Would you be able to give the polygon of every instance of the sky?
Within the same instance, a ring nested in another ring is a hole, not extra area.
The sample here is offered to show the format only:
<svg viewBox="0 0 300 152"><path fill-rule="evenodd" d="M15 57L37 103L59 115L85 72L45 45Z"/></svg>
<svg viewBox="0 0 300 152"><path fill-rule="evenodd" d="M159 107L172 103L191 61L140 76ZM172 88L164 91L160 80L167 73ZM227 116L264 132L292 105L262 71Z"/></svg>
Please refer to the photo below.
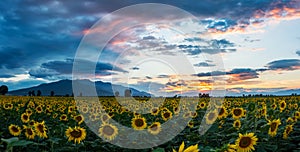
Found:
<svg viewBox="0 0 300 152"><path fill-rule="evenodd" d="M136 0L125 1L117 0L78 1L70 0L57 1L31 0L4 0L0 5L0 85L7 85L10 91L65 79L74 79L73 66L74 62L84 68L95 64L94 75L86 75L79 77L97 81L103 81L132 87L149 92L157 96L166 96L178 94L194 95L222 91L229 95L236 95L246 93L266 93L300 88L300 72L300 0L212 0L192 1L188 0L158 1ZM143 7L145 3L157 3L157 7ZM143 23L134 26L130 23ZM110 32L118 33L112 36Z"/></svg>

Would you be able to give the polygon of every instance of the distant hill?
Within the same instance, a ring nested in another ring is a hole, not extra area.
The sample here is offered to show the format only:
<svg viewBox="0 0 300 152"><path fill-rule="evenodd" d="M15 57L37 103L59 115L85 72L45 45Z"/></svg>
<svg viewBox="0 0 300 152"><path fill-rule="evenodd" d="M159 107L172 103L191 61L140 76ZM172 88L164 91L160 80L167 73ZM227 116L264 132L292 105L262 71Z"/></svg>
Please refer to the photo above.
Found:
<svg viewBox="0 0 300 152"><path fill-rule="evenodd" d="M260 94L264 95L268 95L283 96L287 96L292 94L296 94L295 93L299 95L300 95L300 89L289 89L287 90L283 90L271 92L241 92L237 93L228 91L226 94L228 96L242 96L243 94L246 95L250 95L248 94L255 95Z"/></svg>
<svg viewBox="0 0 300 152"><path fill-rule="evenodd" d="M48 83L41 84L37 86L21 89L7 92L9 93L7 94L14 95L28 95L29 90L30 91L35 91L35 95L39 89L42 93L42 96L49 96L52 90L56 94L54 95L59 96L72 95L73 92L72 87L72 80L60 80L60 81ZM104 82L100 81L93 82L89 80L74 80L75 84L80 84L80 86L91 86L95 85L98 96L114 96L114 92L118 91L120 94L120 96L124 96L124 93L126 89L130 89L132 94L132 96L152 96L152 95L146 92L140 91L136 89L132 88L124 87L126 86L112 84L108 82ZM83 96L88 96L91 94L83 94ZM84 88L85 87L81 88L84 89Z"/></svg>

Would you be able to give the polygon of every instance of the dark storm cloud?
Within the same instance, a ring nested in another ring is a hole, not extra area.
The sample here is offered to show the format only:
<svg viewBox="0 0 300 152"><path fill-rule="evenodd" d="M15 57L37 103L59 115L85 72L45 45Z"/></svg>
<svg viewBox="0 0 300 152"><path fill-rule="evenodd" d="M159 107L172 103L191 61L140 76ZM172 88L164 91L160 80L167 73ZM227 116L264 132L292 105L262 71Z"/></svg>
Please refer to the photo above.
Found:
<svg viewBox="0 0 300 152"><path fill-rule="evenodd" d="M42 64L39 69L34 69L29 72L30 75L35 77L44 78L45 78L62 75L71 75L73 70L73 65L75 61L72 59L67 59L64 61L52 61L45 63ZM76 60L79 66L77 70L84 73L89 73L91 69L87 67L92 67L96 64L95 74L98 75L106 75L113 74L113 71L122 72L128 72L124 70L109 63L103 63L99 62L95 63L90 61L84 60Z"/></svg>
<svg viewBox="0 0 300 152"><path fill-rule="evenodd" d="M273 61L269 63L268 63L266 67L270 70L289 70L287 71L294 70L299 70L300 68L300 60L298 59L282 59L284 60L279 60Z"/></svg>
<svg viewBox="0 0 300 152"><path fill-rule="evenodd" d="M215 76L223 76L227 75L230 76L229 82L234 81L238 81L251 79L258 78L259 74L255 69L245 68L237 68L226 72L218 71L208 72L195 74L194 76L202 77Z"/></svg>
<svg viewBox="0 0 300 152"><path fill-rule="evenodd" d="M267 68L250 69L252 68L236 68L229 71L224 72L220 71L205 72L201 73L193 74L193 76L203 77L218 76L225 76L225 75L229 76L229 79L226 81L230 83L240 81L258 78L261 72L270 71L286 71L299 70L300 68L300 60L296 59L282 59L284 60L279 60L273 61L269 63L265 66Z"/></svg>
<svg viewBox="0 0 300 152"><path fill-rule="evenodd" d="M80 1L75 3L71 0L57 1L39 1L37 0L11 1L6 0L0 4L0 22L1 26L0 31L0 40L3 48L10 48L19 49L8 54L22 54L19 58L15 57L6 58L6 63L2 62L2 66L8 66L8 68L13 68L27 65L38 66L41 58L45 58L54 60L57 56L64 57L71 57L75 52L79 42L83 34L82 31L89 28L99 19L105 14L116 10L120 8L134 4L150 2L155 3L155 2L173 5L190 12L194 15L204 18L209 17L213 17L216 19L208 19L200 21L208 25L208 28L226 30L239 24L248 25L251 17L259 10L262 12L276 8L281 8L286 5L291 7L290 1L277 1L271 0L261 1L257 0L249 1L231 0L233 1L221 0L216 1L206 0L200 2L182 1L177 0L173 1L157 1L143 0L123 1L119 0L115 1L104 0L100 1L93 0L87 1ZM201 52L200 50L186 50L191 54L197 54ZM10 56L6 54L0 57ZM149 39L150 37L144 37Z"/></svg>

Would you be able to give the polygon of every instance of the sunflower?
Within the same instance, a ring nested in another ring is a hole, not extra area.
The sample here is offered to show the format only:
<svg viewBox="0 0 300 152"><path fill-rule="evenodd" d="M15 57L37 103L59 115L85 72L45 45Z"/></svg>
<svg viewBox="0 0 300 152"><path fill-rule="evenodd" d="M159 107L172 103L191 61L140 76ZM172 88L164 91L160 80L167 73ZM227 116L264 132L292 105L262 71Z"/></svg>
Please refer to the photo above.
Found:
<svg viewBox="0 0 300 152"><path fill-rule="evenodd" d="M241 127L241 123L239 119L236 119L233 123L233 127L237 129L239 129Z"/></svg>
<svg viewBox="0 0 300 152"><path fill-rule="evenodd" d="M26 109L26 113L29 115L33 114L32 113L32 110L30 109Z"/></svg>
<svg viewBox="0 0 300 152"><path fill-rule="evenodd" d="M34 138L36 134L34 131L35 130L30 127L23 125L23 129L25 130L25 135L27 139L34 139Z"/></svg>
<svg viewBox="0 0 300 152"><path fill-rule="evenodd" d="M161 130L161 124L159 122L155 122L148 127L148 132L154 135L157 135Z"/></svg>
<svg viewBox="0 0 300 152"><path fill-rule="evenodd" d="M105 113L101 115L101 121L104 122L109 122L107 121L111 118L108 116L109 115Z"/></svg>
<svg viewBox="0 0 300 152"><path fill-rule="evenodd" d="M134 117L132 120L132 127L136 130L142 130L147 127L146 119L143 117Z"/></svg>
<svg viewBox="0 0 300 152"><path fill-rule="evenodd" d="M227 144L223 152L236 152L236 146L233 144Z"/></svg>
<svg viewBox="0 0 300 152"><path fill-rule="evenodd" d="M19 136L21 133L21 128L19 126L12 124L8 127L9 129L10 134L12 134L14 136Z"/></svg>
<svg viewBox="0 0 300 152"><path fill-rule="evenodd" d="M40 138L47 138L48 136L47 135L47 131L46 133L47 129L45 125L44 120L43 122L39 123L41 122L36 122L34 125L36 133Z"/></svg>
<svg viewBox="0 0 300 152"><path fill-rule="evenodd" d="M212 110L214 111L210 111L206 116L206 123L209 124L213 124L216 119L217 119L218 115L218 111L216 110Z"/></svg>
<svg viewBox="0 0 300 152"><path fill-rule="evenodd" d="M235 141L235 145L237 152L248 152L254 150L255 150L254 145L256 145L256 143L258 139L254 134L255 133L247 133L244 135L240 133L239 134L239 138Z"/></svg>
<svg viewBox="0 0 300 152"><path fill-rule="evenodd" d="M288 120L287 118L286 123L293 123L294 121L294 119L290 117L288 117Z"/></svg>
<svg viewBox="0 0 300 152"><path fill-rule="evenodd" d="M269 121L268 124L269 125L270 125L268 133L270 136L274 137L277 133L278 126L281 124L280 119L276 119L278 120Z"/></svg>
<svg viewBox="0 0 300 152"><path fill-rule="evenodd" d="M206 107L206 103L204 102L200 102L199 104L199 108L204 109Z"/></svg>
<svg viewBox="0 0 300 152"><path fill-rule="evenodd" d="M36 121L32 120L28 123L32 128L34 126L35 122Z"/></svg>
<svg viewBox="0 0 300 152"><path fill-rule="evenodd" d="M56 113L54 113L52 116L53 120L54 119L59 115Z"/></svg>
<svg viewBox="0 0 300 152"><path fill-rule="evenodd" d="M225 107L220 107L219 109L218 107L219 114L218 115L218 119L226 118L228 114L228 113Z"/></svg>
<svg viewBox="0 0 300 152"><path fill-rule="evenodd" d="M21 115L21 119L23 123L28 123L30 121L29 117L31 116L26 113L24 113Z"/></svg>
<svg viewBox="0 0 300 152"><path fill-rule="evenodd" d="M80 124L84 121L84 117L82 115L78 115L74 117L74 120L79 124Z"/></svg>
<svg viewBox="0 0 300 152"><path fill-rule="evenodd" d="M115 126L111 124L107 123L103 123L100 127L98 131L100 135L101 136L105 138L105 139L112 140L117 136L118 132L118 128Z"/></svg>
<svg viewBox="0 0 300 152"><path fill-rule="evenodd" d="M174 114L177 115L178 115L180 111L180 107L176 106L174 106L173 109Z"/></svg>
<svg viewBox="0 0 300 152"><path fill-rule="evenodd" d="M193 121L189 121L188 126L188 127L193 128L194 126L194 122Z"/></svg>
<svg viewBox="0 0 300 152"><path fill-rule="evenodd" d="M233 108L231 112L234 119L238 119L244 116L245 116L245 110L242 108Z"/></svg>
<svg viewBox="0 0 300 152"><path fill-rule="evenodd" d="M90 110L89 109L87 106L85 106L81 108L81 112L86 113Z"/></svg>
<svg viewBox="0 0 300 152"><path fill-rule="evenodd" d="M287 139L289 134L293 131L293 125L287 125L285 128L283 135L283 139Z"/></svg>
<svg viewBox="0 0 300 152"><path fill-rule="evenodd" d="M286 107L286 102L284 100L280 102L280 112L282 112Z"/></svg>
<svg viewBox="0 0 300 152"><path fill-rule="evenodd" d="M261 116L266 116L267 114L267 106L263 106L260 112L261 112Z"/></svg>
<svg viewBox="0 0 300 152"><path fill-rule="evenodd" d="M164 111L161 113L161 115L164 121L166 121L172 118L172 112L171 112L168 110Z"/></svg>
<svg viewBox="0 0 300 152"><path fill-rule="evenodd" d="M69 127L65 132L66 137L67 135L68 141L72 141L72 140L76 143L74 144L79 143L86 138L86 130L83 128L75 126L74 128Z"/></svg>
<svg viewBox="0 0 300 152"><path fill-rule="evenodd" d="M275 104L274 102L271 106L273 110L276 110L277 106L276 102Z"/></svg>
<svg viewBox="0 0 300 152"><path fill-rule="evenodd" d="M37 114L38 113L42 113L43 111L42 106L37 106L36 109Z"/></svg>
<svg viewBox="0 0 300 152"><path fill-rule="evenodd" d="M199 151L198 146L198 144L194 145L193 145L189 147L184 150L185 145L183 141L182 144L180 146L178 151L176 152L198 152ZM177 151L173 149L173 152L175 152Z"/></svg>
<svg viewBox="0 0 300 152"><path fill-rule="evenodd" d="M62 114L60 117L60 121L68 121L68 118L66 114Z"/></svg>
<svg viewBox="0 0 300 152"><path fill-rule="evenodd" d="M294 114L294 115L296 119L300 119L300 112L298 111L297 110Z"/></svg>

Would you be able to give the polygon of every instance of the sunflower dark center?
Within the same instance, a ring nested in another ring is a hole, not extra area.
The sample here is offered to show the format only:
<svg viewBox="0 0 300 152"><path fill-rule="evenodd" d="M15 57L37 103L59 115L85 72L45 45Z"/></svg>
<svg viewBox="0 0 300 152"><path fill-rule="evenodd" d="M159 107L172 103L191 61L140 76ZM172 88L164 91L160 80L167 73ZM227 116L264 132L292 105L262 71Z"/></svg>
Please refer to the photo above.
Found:
<svg viewBox="0 0 300 152"><path fill-rule="evenodd" d="M74 130L69 134L73 137L76 138L80 138L82 134L81 130Z"/></svg>
<svg viewBox="0 0 300 152"><path fill-rule="evenodd" d="M283 103L281 103L281 108L284 108L285 106L285 104Z"/></svg>
<svg viewBox="0 0 300 152"><path fill-rule="evenodd" d="M224 108L221 108L219 111L219 115L223 115L225 113Z"/></svg>
<svg viewBox="0 0 300 152"><path fill-rule="evenodd" d="M12 129L13 132L19 132L19 129L17 127L13 126Z"/></svg>
<svg viewBox="0 0 300 152"><path fill-rule="evenodd" d="M154 125L150 126L150 129L154 131L158 129L158 128L157 124L153 124Z"/></svg>
<svg viewBox="0 0 300 152"><path fill-rule="evenodd" d="M114 131L114 129L110 126L104 126L103 129L103 133L109 136L113 135Z"/></svg>
<svg viewBox="0 0 300 152"><path fill-rule="evenodd" d="M44 133L44 126L42 125L38 125L37 128L39 131L39 132Z"/></svg>
<svg viewBox="0 0 300 152"><path fill-rule="evenodd" d="M234 109L233 113L234 113L235 116L240 116L242 114L242 110L240 109Z"/></svg>
<svg viewBox="0 0 300 152"><path fill-rule="evenodd" d="M167 112L162 115L166 118L169 118L170 117L170 113L168 112Z"/></svg>
<svg viewBox="0 0 300 152"><path fill-rule="evenodd" d="M27 127L26 131L28 135L33 135L33 133L32 129L28 128Z"/></svg>
<svg viewBox="0 0 300 152"><path fill-rule="evenodd" d="M82 117L81 116L77 116L76 119L79 123L82 119Z"/></svg>
<svg viewBox="0 0 300 152"><path fill-rule="evenodd" d="M26 120L28 119L28 116L27 115L23 115L23 119Z"/></svg>
<svg viewBox="0 0 300 152"><path fill-rule="evenodd" d="M104 120L102 121L106 121L108 118L108 116L107 115L103 115L102 119Z"/></svg>
<svg viewBox="0 0 300 152"><path fill-rule="evenodd" d="M215 113L209 113L208 118L209 120L213 120L215 117Z"/></svg>
<svg viewBox="0 0 300 152"><path fill-rule="evenodd" d="M144 121L141 119L136 119L135 121L135 125L138 127L142 127L144 125Z"/></svg>
<svg viewBox="0 0 300 152"><path fill-rule="evenodd" d="M274 132L275 131L277 127L277 123L276 122L272 122L274 123L271 123L270 128L271 128L271 132Z"/></svg>
<svg viewBox="0 0 300 152"><path fill-rule="evenodd" d="M158 110L157 109L153 109L152 111L153 113L157 113Z"/></svg>
<svg viewBox="0 0 300 152"><path fill-rule="evenodd" d="M242 148L246 148L250 146L251 144L251 138L249 137L243 137L240 139L239 146Z"/></svg>

